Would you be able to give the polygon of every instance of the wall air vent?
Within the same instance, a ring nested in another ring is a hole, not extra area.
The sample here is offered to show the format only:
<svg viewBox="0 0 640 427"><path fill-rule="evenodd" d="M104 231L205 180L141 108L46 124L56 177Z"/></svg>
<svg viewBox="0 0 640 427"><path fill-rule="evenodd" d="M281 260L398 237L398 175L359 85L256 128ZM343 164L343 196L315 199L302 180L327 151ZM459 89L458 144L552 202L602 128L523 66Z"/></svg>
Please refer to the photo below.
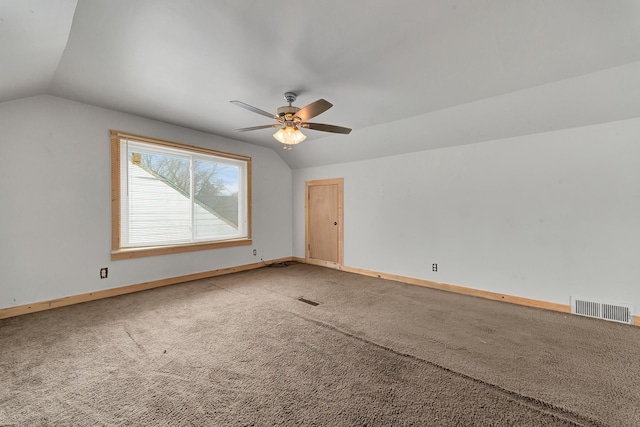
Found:
<svg viewBox="0 0 640 427"><path fill-rule="evenodd" d="M583 298L571 297L571 309L573 314L576 314L591 317L628 324L633 324L634 322L633 316L634 316L633 306L628 304L622 304L585 299Z"/></svg>

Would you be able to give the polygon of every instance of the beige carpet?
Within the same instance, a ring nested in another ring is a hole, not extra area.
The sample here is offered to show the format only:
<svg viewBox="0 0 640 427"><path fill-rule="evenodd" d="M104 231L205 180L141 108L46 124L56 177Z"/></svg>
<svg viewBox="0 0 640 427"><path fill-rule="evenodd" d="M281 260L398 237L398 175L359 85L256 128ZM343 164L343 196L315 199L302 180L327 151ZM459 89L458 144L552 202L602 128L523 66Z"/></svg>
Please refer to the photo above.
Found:
<svg viewBox="0 0 640 427"><path fill-rule="evenodd" d="M0 321L0 426L121 426L144 425L177 426L273 425L382 426L499 426L640 425L640 329L629 326L515 306L304 265L294 265L284 268L268 268L215 278ZM316 307L298 300L300 296L319 303Z"/></svg>

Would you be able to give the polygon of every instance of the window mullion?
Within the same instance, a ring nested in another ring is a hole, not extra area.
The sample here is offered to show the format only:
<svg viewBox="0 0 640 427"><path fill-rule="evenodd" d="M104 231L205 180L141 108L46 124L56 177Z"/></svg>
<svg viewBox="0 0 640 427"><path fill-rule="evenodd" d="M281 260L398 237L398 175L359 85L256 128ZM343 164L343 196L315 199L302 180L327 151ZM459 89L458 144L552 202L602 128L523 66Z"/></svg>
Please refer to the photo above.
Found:
<svg viewBox="0 0 640 427"><path fill-rule="evenodd" d="M190 179L190 202L191 210L191 241L196 241L196 232L195 203L195 197L194 192L195 188L194 179L194 160L193 156L190 156L190 165L189 169Z"/></svg>

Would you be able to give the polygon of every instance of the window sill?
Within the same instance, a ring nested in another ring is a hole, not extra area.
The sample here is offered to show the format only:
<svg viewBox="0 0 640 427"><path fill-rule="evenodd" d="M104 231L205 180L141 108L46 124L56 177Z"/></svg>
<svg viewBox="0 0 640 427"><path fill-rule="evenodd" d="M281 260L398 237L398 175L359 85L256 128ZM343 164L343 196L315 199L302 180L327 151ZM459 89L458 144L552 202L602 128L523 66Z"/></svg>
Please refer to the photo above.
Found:
<svg viewBox="0 0 640 427"><path fill-rule="evenodd" d="M229 240L217 242L197 243L173 245L127 248L116 249L111 251L111 260L119 260L164 255L195 251L215 249L228 247L252 245L252 238L243 238L241 239Z"/></svg>

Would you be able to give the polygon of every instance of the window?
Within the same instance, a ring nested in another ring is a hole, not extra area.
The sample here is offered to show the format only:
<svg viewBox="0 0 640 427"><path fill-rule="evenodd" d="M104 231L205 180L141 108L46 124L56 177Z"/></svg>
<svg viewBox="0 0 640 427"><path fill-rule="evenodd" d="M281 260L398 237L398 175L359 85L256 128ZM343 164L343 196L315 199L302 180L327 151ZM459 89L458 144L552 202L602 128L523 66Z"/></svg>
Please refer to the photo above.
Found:
<svg viewBox="0 0 640 427"><path fill-rule="evenodd" d="M250 220L251 158L172 142L111 131L112 155L112 260L251 244Z"/></svg>

